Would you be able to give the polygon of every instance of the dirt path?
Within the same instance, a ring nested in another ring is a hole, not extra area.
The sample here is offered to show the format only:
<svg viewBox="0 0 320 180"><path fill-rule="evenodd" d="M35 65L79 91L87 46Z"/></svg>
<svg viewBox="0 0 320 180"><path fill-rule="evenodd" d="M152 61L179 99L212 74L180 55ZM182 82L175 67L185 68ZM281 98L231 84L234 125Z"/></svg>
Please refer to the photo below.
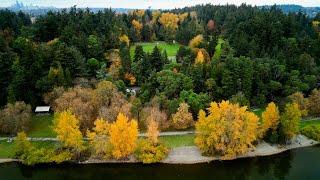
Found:
<svg viewBox="0 0 320 180"><path fill-rule="evenodd" d="M174 131L170 132L162 132L158 135L161 136L173 136L182 135L195 134L195 131ZM28 137L28 140L33 141L58 141L58 139L57 138L43 137ZM15 139L17 137L0 137L0 141L11 141ZM146 137L146 133L141 133L137 136L142 137ZM87 140L87 138L83 138L86 140Z"/></svg>
<svg viewBox="0 0 320 180"><path fill-rule="evenodd" d="M251 150L251 151L244 155L236 157L235 159L238 158L252 157L261 156L267 156L281 153L288 150L297 148L310 146L318 144L318 142L310 139L302 135L298 135L295 139L293 139L291 144L286 146L275 145L271 145L265 142L262 142L257 145L256 148ZM188 164L203 163L222 159L219 157L208 157L202 156L200 151L199 150L196 146L189 146L185 147L181 147L172 149L166 159L163 160L162 163L175 164Z"/></svg>

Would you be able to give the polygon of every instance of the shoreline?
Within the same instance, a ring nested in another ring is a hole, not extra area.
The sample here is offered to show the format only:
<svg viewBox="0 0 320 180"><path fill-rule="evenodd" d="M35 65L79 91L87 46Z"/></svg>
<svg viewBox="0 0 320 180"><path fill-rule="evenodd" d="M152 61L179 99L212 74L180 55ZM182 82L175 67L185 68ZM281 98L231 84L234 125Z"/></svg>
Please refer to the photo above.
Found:
<svg viewBox="0 0 320 180"><path fill-rule="evenodd" d="M308 147L317 145L320 143L302 135L298 135L293 139L291 144L287 145L281 145L277 144L273 145L267 143L263 141L258 144L254 149L250 150L247 154L238 156L232 159L225 160L220 157L214 157L202 156L200 150L195 146L186 146L174 148L170 151L167 157L159 163L168 164L189 164L208 163L214 161L229 161L244 158L260 157L265 156L269 156L279 154L289 150L300 148ZM138 161L131 155L127 160L103 160L91 159L84 161L80 162L76 162L76 164L105 164L110 163L119 164L124 163L128 164L137 163L142 163ZM14 162L21 162L17 159L4 158L0 160L0 164Z"/></svg>

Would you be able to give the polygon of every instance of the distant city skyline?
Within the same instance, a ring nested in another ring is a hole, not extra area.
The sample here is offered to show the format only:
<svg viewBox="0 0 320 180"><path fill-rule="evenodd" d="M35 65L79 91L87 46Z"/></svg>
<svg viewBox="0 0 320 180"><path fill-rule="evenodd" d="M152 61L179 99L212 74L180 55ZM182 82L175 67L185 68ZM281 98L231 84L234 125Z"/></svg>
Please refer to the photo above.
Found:
<svg viewBox="0 0 320 180"><path fill-rule="evenodd" d="M211 0L18 0L25 5L48 6L52 6L60 8L64 8L69 7L76 5L79 7L101 7L124 8L131 8L135 9L140 8L146 9L146 8L150 7L154 9L169 9L190 6L198 4L204 4L208 3L225 5L226 4L232 4L239 5L243 3L260 6L261 5L286 4L292 4L301 5L307 7L311 7L320 6L320 0L245 0L247 1L239 0L221 0L217 1ZM17 0L0 0L0 7L8 7L15 3Z"/></svg>

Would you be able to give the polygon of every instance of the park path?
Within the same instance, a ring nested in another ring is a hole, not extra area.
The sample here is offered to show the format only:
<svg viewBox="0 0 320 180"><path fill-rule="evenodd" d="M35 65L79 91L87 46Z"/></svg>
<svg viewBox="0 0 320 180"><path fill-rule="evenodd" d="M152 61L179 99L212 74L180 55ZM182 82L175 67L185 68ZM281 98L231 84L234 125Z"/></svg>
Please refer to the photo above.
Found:
<svg viewBox="0 0 320 180"><path fill-rule="evenodd" d="M182 135L195 134L195 131L173 131L169 132L162 132L158 135L161 136L173 136ZM49 137L28 137L28 140L33 141L58 141L58 139L57 138ZM9 142L15 139L17 137L0 137L0 141L9 141ZM141 133L137 136L141 137L145 137L147 136L146 133ZM86 140L89 138L83 138Z"/></svg>

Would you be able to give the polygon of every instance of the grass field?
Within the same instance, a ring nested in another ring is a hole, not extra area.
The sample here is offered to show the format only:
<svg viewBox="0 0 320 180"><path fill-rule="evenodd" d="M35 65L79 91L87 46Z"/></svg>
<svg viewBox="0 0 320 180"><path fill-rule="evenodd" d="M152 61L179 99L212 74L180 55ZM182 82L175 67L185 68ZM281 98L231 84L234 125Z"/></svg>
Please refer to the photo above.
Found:
<svg viewBox="0 0 320 180"><path fill-rule="evenodd" d="M134 58L134 53L136 45L141 45L143 48L144 52L149 53L151 53L156 45L158 46L163 53L164 49L167 53L168 57L175 57L178 50L180 46L180 45L176 43L177 44L169 44L165 42L154 42L150 43L148 42L146 43L137 43L133 46L131 46L130 50L130 54L131 58Z"/></svg>
<svg viewBox="0 0 320 180"><path fill-rule="evenodd" d="M0 158L12 158L14 154L14 142L12 142L0 141ZM56 142L52 142L46 141L47 142L40 141L42 142L38 141L36 142L32 142L33 145L39 148L44 147L54 147L56 144Z"/></svg>
<svg viewBox="0 0 320 180"><path fill-rule="evenodd" d="M28 133L27 133L29 137L54 137L56 136L51 127L53 122L53 115L46 115L42 116L33 116L31 124L31 127Z"/></svg>
<svg viewBox="0 0 320 180"><path fill-rule="evenodd" d="M320 126L320 119L314 119L316 120L312 120L304 121L302 120L300 123L300 129L301 129L307 126L313 125Z"/></svg>
<svg viewBox="0 0 320 180"><path fill-rule="evenodd" d="M160 137L160 141L164 142L169 148L172 148L184 146L191 146L195 145L194 142L195 135L189 134L191 135L184 135L170 136L166 136Z"/></svg>

